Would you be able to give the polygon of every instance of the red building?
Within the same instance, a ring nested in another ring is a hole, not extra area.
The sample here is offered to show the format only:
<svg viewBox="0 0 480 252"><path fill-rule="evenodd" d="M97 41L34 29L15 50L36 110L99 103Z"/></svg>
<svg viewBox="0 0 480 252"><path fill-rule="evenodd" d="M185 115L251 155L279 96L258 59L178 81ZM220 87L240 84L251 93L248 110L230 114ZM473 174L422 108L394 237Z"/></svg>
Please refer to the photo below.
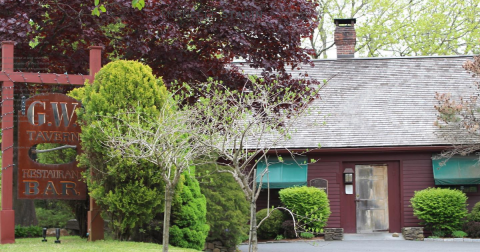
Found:
<svg viewBox="0 0 480 252"><path fill-rule="evenodd" d="M435 93L450 93L454 95L470 95L475 91L474 80L461 66L467 60L472 60L471 56L405 57L397 58L353 58L353 49L355 41L354 20L336 20L337 28L335 36L338 58L334 60L314 60L315 67L305 66L292 72L293 76L307 72L309 77L321 80L330 80L321 92L321 98L311 104L312 112L303 118L287 147L291 149L312 149L321 144L321 148L307 154L307 160L318 159L317 162L300 167L296 165L270 166L269 178L270 188L270 205L279 205L278 189L290 186L311 184L314 179L325 179L328 183L327 190L332 212L327 227L342 227L346 233L385 231L400 232L402 227L418 226L419 222L410 206L410 200L415 191L436 186L447 186L461 189L467 194L469 207L480 201L478 186L480 182L480 168L477 162L478 156L454 158L441 167L431 158L452 144L439 136L439 128L434 125L437 118ZM267 208L267 194L266 189L261 194L257 204L257 209ZM259 71L243 66L245 73L254 74ZM351 177L351 183L344 181Z"/></svg>

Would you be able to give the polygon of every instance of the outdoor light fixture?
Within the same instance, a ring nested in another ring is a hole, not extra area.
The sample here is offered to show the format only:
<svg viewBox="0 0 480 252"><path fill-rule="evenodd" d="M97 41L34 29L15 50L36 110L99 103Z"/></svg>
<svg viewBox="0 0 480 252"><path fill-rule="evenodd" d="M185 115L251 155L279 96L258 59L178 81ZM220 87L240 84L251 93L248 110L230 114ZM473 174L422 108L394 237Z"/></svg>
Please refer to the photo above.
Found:
<svg viewBox="0 0 480 252"><path fill-rule="evenodd" d="M43 238L42 242L47 242L46 236L47 230L47 228L43 228L42 233Z"/></svg>
<svg viewBox="0 0 480 252"><path fill-rule="evenodd" d="M352 168L346 168L343 173L345 188L345 194L353 194L353 176L354 172Z"/></svg>
<svg viewBox="0 0 480 252"><path fill-rule="evenodd" d="M343 173L344 175L344 183L347 184L353 184L353 173L354 173L352 168L346 168Z"/></svg>
<svg viewBox="0 0 480 252"><path fill-rule="evenodd" d="M56 239L55 243L61 243L60 239L59 241L60 235L60 228L56 228L56 237L57 241Z"/></svg>

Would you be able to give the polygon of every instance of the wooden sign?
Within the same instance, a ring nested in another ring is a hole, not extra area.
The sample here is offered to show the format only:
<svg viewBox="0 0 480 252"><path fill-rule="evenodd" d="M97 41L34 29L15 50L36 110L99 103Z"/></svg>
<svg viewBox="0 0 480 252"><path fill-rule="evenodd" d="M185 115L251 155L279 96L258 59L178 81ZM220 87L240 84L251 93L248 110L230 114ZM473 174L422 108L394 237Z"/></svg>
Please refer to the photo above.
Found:
<svg viewBox="0 0 480 252"><path fill-rule="evenodd" d="M65 148L69 148L76 149L77 156L80 152L80 139L79 139L80 127L76 122L77 118L75 110L80 107L80 103L76 100L63 94L53 93L36 95L22 102L22 109L19 113L18 128L18 192L17 197L20 199L51 199L82 200L86 199L86 185L82 180L82 172L86 171L77 167L77 162L74 158L71 162L62 164L41 164L34 160L38 152L36 149L37 144L50 143L55 143L61 145L60 149ZM59 149L58 148L53 148L49 150Z"/></svg>
<svg viewBox="0 0 480 252"><path fill-rule="evenodd" d="M328 195L328 181L326 179L318 178L316 179L314 179L310 180L310 186L318 188L324 190L327 195Z"/></svg>

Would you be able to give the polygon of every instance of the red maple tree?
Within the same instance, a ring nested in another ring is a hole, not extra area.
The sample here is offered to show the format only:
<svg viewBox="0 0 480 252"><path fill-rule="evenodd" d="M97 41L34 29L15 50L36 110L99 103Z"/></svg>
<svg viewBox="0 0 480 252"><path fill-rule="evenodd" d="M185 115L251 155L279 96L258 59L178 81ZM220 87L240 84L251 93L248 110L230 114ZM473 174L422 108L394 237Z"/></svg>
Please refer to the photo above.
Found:
<svg viewBox="0 0 480 252"><path fill-rule="evenodd" d="M295 67L300 63L310 63L310 50L301 47L301 39L310 36L317 25L315 7L315 1L301 0L279 0L275 1L259 0L178 0L146 1L145 6L142 10L132 9L132 2L125 0L107 0L102 2L107 11L99 16L92 15L94 4L79 0L64 1L6 0L0 2L0 41L9 40L17 41L15 55L21 62L20 71L40 70L43 72L87 74L88 54L88 47L92 45L100 45L105 46L103 64L115 58L140 60L151 67L157 76L162 76L166 83L177 82L205 81L209 76L222 81L232 87L243 87L248 81L238 69L228 65L237 57L242 57L250 66L265 69L263 76L266 81L276 78L283 85L301 89L305 88L305 82L292 79L286 72L288 67ZM33 48L31 42L36 43Z"/></svg>

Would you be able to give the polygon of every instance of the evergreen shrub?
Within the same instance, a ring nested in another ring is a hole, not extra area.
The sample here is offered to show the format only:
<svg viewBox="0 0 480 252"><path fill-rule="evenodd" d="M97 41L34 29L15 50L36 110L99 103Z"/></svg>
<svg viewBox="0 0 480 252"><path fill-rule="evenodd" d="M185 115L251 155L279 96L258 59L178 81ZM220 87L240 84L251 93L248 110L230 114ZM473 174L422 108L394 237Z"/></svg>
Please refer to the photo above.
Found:
<svg viewBox="0 0 480 252"><path fill-rule="evenodd" d="M479 222L480 222L480 202L477 202L474 206L469 214L468 213L467 219L468 221Z"/></svg>
<svg viewBox="0 0 480 252"><path fill-rule="evenodd" d="M440 231L445 233L445 235L448 235L462 226L463 220L467 214L467 203L466 205L467 198L465 194L459 190L455 190L443 188L428 188L423 190L415 192L414 196L410 201L413 207L414 215L422 221L421 224L431 231L436 232Z"/></svg>
<svg viewBox="0 0 480 252"><path fill-rule="evenodd" d="M164 184L156 166L146 161L135 162L129 158L118 155L112 157L116 150L106 148L102 143L106 138L105 132L126 133L128 129L116 127L116 120L136 120L127 113L133 110L140 111L148 117L156 117L168 96L166 89L161 79L157 79L152 73L151 68L139 62L119 60L107 64L96 74L94 82L73 90L69 95L82 102L83 108L77 111L78 121L81 126L82 154L78 157L79 165L88 169L95 168L94 177L88 171L84 173L87 179L90 196L94 198L103 211L104 217L110 220L116 239L128 240L134 229L149 222L159 213L163 210L164 194Z"/></svg>
<svg viewBox="0 0 480 252"><path fill-rule="evenodd" d="M205 195L207 202L207 224L211 227L207 238L207 242L221 241L224 246L230 248L236 246L248 238L249 205L242 190L239 185L230 174L224 173L215 173L216 165L202 165L195 168L199 176L201 192ZM220 169L227 169L226 166Z"/></svg>
<svg viewBox="0 0 480 252"><path fill-rule="evenodd" d="M172 245L184 248L191 248L199 250L203 249L209 229L206 218L206 201L205 196L201 193L199 184L193 175L195 173L190 174L188 171L181 175L181 179L177 185L175 195L172 204L172 220L170 230L170 242Z"/></svg>
<svg viewBox="0 0 480 252"><path fill-rule="evenodd" d="M269 210L271 213L269 217L264 221L260 225L257 230L257 236L262 239L271 239L275 238L278 234L282 234L282 224L285 220L285 216L283 212L279 210L262 209L256 213L256 220L257 226L267 215L267 211Z"/></svg>

